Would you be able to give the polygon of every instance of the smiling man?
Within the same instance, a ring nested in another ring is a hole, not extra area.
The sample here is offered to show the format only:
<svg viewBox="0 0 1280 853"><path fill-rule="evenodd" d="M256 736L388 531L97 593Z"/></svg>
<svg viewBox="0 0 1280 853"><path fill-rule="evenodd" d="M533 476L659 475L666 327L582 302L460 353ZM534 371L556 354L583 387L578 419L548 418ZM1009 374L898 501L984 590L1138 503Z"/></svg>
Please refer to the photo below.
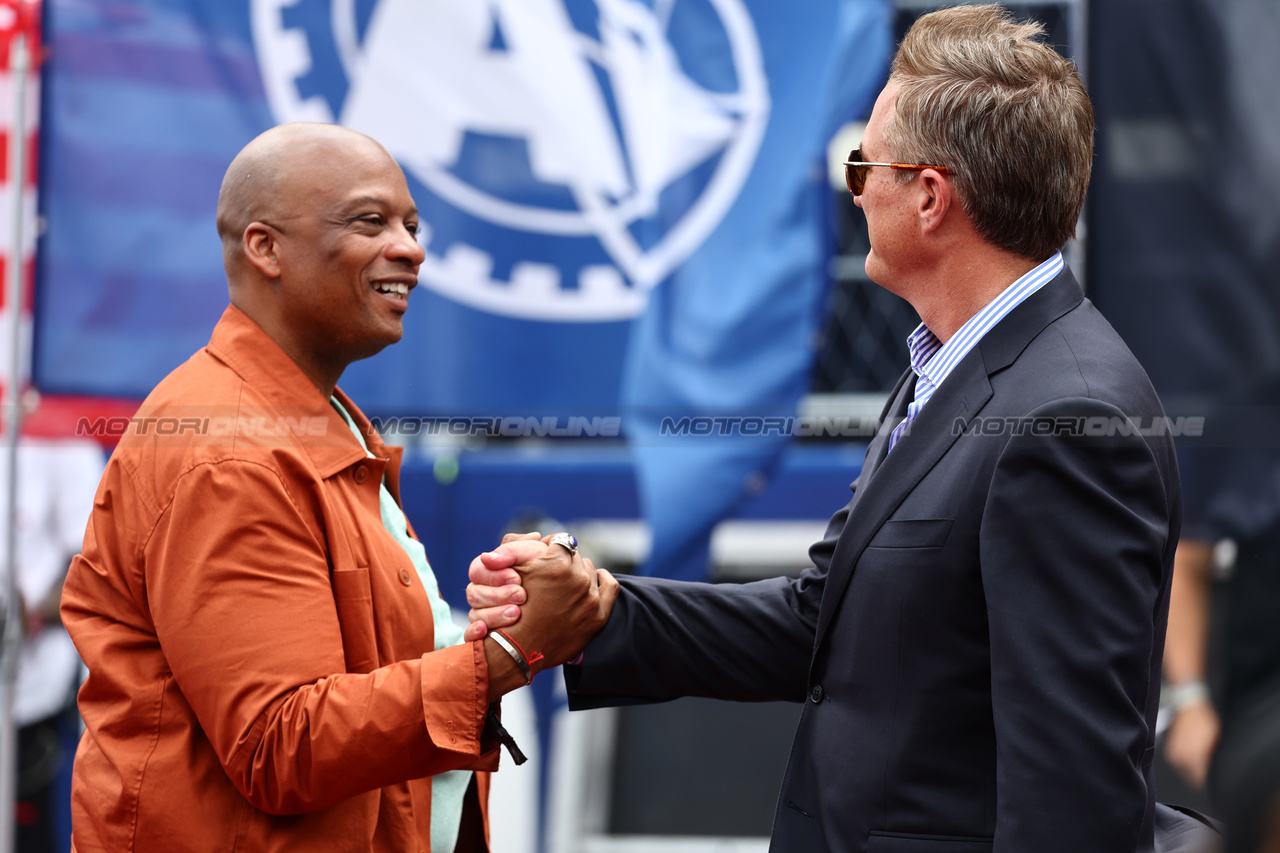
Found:
<svg viewBox="0 0 1280 853"><path fill-rule="evenodd" d="M91 672L78 697L86 727L73 770L74 848L79 851L351 851L448 853L487 850L487 770L496 769L500 726L491 702L527 681L527 667L494 638L478 640L453 626L424 553L398 504L400 449L384 445L358 408L335 386L346 366L397 342L423 251L414 238L419 216L399 167L381 146L364 135L326 124L280 126L255 139L235 158L224 179L217 213L231 300L208 345L157 385L107 465L85 539L65 584L62 618ZM543 667L572 658L601 624L616 586L563 546L550 545L539 576L549 579L544 607L525 608L533 623L511 631L512 646L541 652Z"/></svg>

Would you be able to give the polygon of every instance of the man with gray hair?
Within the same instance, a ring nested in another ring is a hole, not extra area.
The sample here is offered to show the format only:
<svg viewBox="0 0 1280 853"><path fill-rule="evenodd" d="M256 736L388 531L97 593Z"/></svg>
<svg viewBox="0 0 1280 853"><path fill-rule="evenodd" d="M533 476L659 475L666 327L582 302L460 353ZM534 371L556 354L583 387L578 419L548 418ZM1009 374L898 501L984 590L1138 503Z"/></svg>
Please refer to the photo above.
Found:
<svg viewBox="0 0 1280 853"><path fill-rule="evenodd" d="M1171 567L1182 504L1172 440L1163 429L1163 410L1142 368L1066 269L1060 249L1073 235L1089 182L1094 128L1092 105L1073 65L1039 40L1043 32L997 6L961 6L922 16L905 36L859 147L845 162L848 184L869 224L869 278L910 302L923 322L910 336L911 365L893 390L850 500L809 553L815 566L796 578L716 586L627 577L607 623L565 675L573 708L697 695L747 701L779 699L804 703L774 819L771 851L892 853L1132 853L1153 850L1155 818L1151 765ZM535 543L519 542L474 564L468 595L476 618L495 628L509 623L510 566L540 553Z"/></svg>

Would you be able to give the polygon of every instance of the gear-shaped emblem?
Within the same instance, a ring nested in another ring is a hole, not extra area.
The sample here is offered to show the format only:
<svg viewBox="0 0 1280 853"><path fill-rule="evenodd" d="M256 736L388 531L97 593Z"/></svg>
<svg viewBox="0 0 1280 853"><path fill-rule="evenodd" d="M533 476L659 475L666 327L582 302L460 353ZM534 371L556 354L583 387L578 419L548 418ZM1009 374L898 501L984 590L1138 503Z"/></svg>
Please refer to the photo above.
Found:
<svg viewBox="0 0 1280 853"><path fill-rule="evenodd" d="M648 292L694 252L727 214L755 160L769 115L767 86L753 25L740 0L668 0L651 5L635 0L476 0L426 4L411 0L253 0L253 30L267 95L277 121L336 121L379 139L404 167L422 211L426 255L419 281L450 299L488 312L530 319L591 322L627 319L643 311ZM695 50L680 37L687 15L705 19L708 5L718 16L720 39L701 37Z"/></svg>

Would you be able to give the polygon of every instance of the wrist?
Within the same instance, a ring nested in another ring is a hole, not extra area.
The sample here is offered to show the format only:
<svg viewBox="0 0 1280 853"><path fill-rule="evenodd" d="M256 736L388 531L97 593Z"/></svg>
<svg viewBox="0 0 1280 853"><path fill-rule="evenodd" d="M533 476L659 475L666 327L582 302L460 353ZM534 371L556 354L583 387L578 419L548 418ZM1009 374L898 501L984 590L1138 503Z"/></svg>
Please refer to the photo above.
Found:
<svg viewBox="0 0 1280 853"><path fill-rule="evenodd" d="M1207 684L1201 679L1190 679L1173 684L1168 684L1163 687L1161 695L1161 706L1174 715L1191 706L1209 703L1210 696Z"/></svg>
<svg viewBox="0 0 1280 853"><path fill-rule="evenodd" d="M518 667L524 678L526 686L532 682L534 674L530 662L522 649L506 632L499 629L492 629L489 635L490 639L505 651Z"/></svg>
<svg viewBox="0 0 1280 853"><path fill-rule="evenodd" d="M527 683L525 676L518 665L504 648L496 641L491 633L479 641L483 644L488 668L489 688L489 698L493 701Z"/></svg>
<svg viewBox="0 0 1280 853"><path fill-rule="evenodd" d="M531 683L536 673L545 668L545 656L539 651L531 647L526 650L519 640L503 629L494 629L491 634L496 642L505 649L524 675L526 680L526 685Z"/></svg>

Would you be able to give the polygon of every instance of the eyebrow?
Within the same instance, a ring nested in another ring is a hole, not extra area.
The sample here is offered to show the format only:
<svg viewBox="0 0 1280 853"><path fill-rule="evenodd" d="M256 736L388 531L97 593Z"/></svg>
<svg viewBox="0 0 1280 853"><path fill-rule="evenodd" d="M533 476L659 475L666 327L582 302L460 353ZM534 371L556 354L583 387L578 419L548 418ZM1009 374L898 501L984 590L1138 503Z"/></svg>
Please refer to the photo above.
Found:
<svg viewBox="0 0 1280 853"><path fill-rule="evenodd" d="M367 204L373 204L381 206L385 206L389 203L384 198L372 195L363 195L342 200L343 207L355 207Z"/></svg>
<svg viewBox="0 0 1280 853"><path fill-rule="evenodd" d="M356 207L366 204L372 204L384 207L389 205L388 199L373 195L363 195L346 200L343 204L344 209ZM419 212L415 205L406 212L406 216L418 217Z"/></svg>

